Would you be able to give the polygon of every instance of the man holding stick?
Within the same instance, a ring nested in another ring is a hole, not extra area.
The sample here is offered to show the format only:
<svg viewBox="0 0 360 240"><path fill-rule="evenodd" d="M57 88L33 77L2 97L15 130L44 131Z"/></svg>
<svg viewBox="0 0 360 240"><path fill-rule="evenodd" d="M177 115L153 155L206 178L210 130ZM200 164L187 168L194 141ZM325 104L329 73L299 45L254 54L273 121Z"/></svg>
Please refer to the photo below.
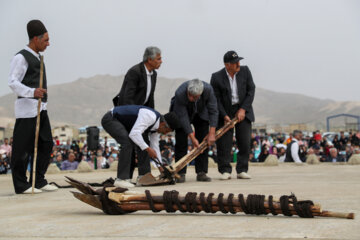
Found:
<svg viewBox="0 0 360 240"><path fill-rule="evenodd" d="M178 87L171 101L170 111L174 111L178 117L182 127L175 129L175 137L176 141L175 146L175 161L178 161L187 154L188 146L188 138L190 138L194 148L197 148L205 137L209 146L213 145L215 142L215 129L217 125L218 117L218 112L216 98L213 89L209 84L198 79L194 79L183 83L183 84ZM197 181L210 182L211 178L206 175L208 171L208 163L207 150L206 150L195 159L195 170L197 174ZM185 182L186 166L179 172L181 178L176 180L179 184ZM191 125L192 123L195 130L195 135Z"/></svg>
<svg viewBox="0 0 360 240"><path fill-rule="evenodd" d="M247 174L250 149L252 123L255 119L252 105L255 93L255 85L249 68L245 66L240 67L240 60L244 58L238 56L235 51L228 51L223 58L225 67L219 71L212 74L211 81L211 86L213 87L217 100L219 112L219 120L218 129L235 117L238 118L238 122L235 126L236 142L238 148L236 170L238 179L251 179L250 175ZM231 152L233 137L233 128L217 140L218 170L221 174L221 180L227 180L231 178L232 167L231 166Z"/></svg>
<svg viewBox="0 0 360 240"><path fill-rule="evenodd" d="M132 173L130 172L133 152L135 145L148 154L150 158L154 159L158 163L162 162L162 159L159 148L160 133L167 134L180 126L180 124L175 113L171 112L166 114L163 117L160 113L153 109L145 106L137 105L126 105L115 107L106 113L103 117L101 122L104 129L121 145L121 149L118 162L117 177L114 184L116 187L129 188L136 186L131 183ZM150 139L148 144L145 140L145 138Z"/></svg>
<svg viewBox="0 0 360 240"><path fill-rule="evenodd" d="M40 88L41 65L39 52L43 52L49 45L49 35L43 23L38 20L31 20L27 25L27 30L29 38L29 44L12 58L8 84L17 96L15 103L15 113L16 121L13 134L13 148L11 161L11 165L14 188L17 194L25 193L26 194L32 193L32 175L31 173L29 182L26 176L26 171L29 161L34 161L34 144L35 140L37 115L39 114L40 122L38 136L35 183L34 193L40 193L43 191L52 191L57 190L57 187L48 184L45 175L48 166L53 145L50 122L47 113L47 84L45 70L43 66L43 87ZM38 112L38 98L41 98L41 105Z"/></svg>

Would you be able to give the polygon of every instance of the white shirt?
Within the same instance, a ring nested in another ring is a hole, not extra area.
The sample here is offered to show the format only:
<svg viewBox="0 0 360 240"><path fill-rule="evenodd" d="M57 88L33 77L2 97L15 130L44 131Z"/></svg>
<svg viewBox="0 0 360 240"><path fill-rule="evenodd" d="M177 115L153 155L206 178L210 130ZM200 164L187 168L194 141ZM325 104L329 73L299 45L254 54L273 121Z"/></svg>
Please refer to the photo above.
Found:
<svg viewBox="0 0 360 240"><path fill-rule="evenodd" d="M238 89L237 85L236 78L237 73L235 73L233 79L227 71L226 69L226 71L229 81L231 89L231 95L232 105L240 103L239 102Z"/></svg>
<svg viewBox="0 0 360 240"><path fill-rule="evenodd" d="M137 145L139 146L141 150L144 150L149 147L144 140L142 136L142 135L145 131L147 129L152 125L154 126L149 130L151 131L155 131L159 128L160 122L160 117L157 121L156 118L156 114L152 111L144 108L139 110L138 116L136 121L129 134L129 138ZM150 136L150 147L155 150L157 157L160 162L162 162L162 158L160 153L159 144L160 137L158 132L154 132L149 134Z"/></svg>
<svg viewBox="0 0 360 240"><path fill-rule="evenodd" d="M299 152L299 147L298 140L294 138L292 140L294 141L291 146L291 155L294 161L294 162L299 163L303 163L300 159L298 152Z"/></svg>
<svg viewBox="0 0 360 240"><path fill-rule="evenodd" d="M35 88L31 88L21 83L25 75L28 68L28 64L23 55L22 54L18 54L13 57L10 66L10 71L8 81L8 85L12 90L18 97L24 97L19 99L16 99L15 104L15 118L32 118L37 116L37 109L38 101L37 99L33 99L34 95ZM24 48L40 60L40 58L37 53L27 46ZM40 111L46 110L47 103L41 102L41 107Z"/></svg>
<svg viewBox="0 0 360 240"><path fill-rule="evenodd" d="M148 101L151 90L151 78L153 74L153 71L149 72L146 66L144 65L146 71L147 79L147 85L146 96L144 104Z"/></svg>

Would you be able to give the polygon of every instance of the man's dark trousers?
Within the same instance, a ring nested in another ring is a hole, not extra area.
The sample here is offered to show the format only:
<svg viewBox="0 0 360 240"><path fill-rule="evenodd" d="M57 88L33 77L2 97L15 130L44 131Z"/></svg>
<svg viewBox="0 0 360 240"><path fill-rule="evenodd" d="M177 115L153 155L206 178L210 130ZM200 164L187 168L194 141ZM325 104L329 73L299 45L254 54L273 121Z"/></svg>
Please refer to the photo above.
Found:
<svg viewBox="0 0 360 240"><path fill-rule="evenodd" d="M36 121L37 117L32 118L22 118L16 119L13 135L13 145L11 162L11 166L13 182L16 193L21 193L23 192L32 186L32 161L34 153L35 132L36 126ZM36 167L35 188L39 189L48 184L45 178L45 174L50 162L50 157L53 145L50 122L46 110L40 112L40 123ZM31 165L30 179L27 182L26 172L29 161Z"/></svg>
<svg viewBox="0 0 360 240"><path fill-rule="evenodd" d="M120 144L121 144L121 148L119 156L118 163L117 178L124 180L132 178L132 172L133 168L132 164L135 158L134 151L135 147L133 141L129 137L129 133L121 122L114 118L113 117L110 111L106 113L102 119L102 125L107 132ZM146 167L151 165L147 163L138 162L139 170L139 175L143 175L151 171ZM138 159L144 159L149 161L149 158L140 158L138 155Z"/></svg>
<svg viewBox="0 0 360 240"><path fill-rule="evenodd" d="M250 149L251 136L252 126L250 121L246 118L239 123L235 124L235 129L236 143L239 150L237 157L236 172L239 173L248 171L248 164ZM216 142L217 146L218 164L218 171L221 173L227 172L230 173L232 172L232 168L230 164L231 160L231 150L233 146L233 137L234 129L232 129L227 132L219 139ZM231 110L230 119L234 118L239 108L239 105L234 105ZM224 120L220 118L218 128L221 128L224 124Z"/></svg>
<svg viewBox="0 0 360 240"><path fill-rule="evenodd" d="M188 146L188 137L182 128L180 128L175 130L175 138L176 142L175 147L175 159L176 163L180 159L187 154ZM205 137L209 131L209 122L201 119L196 113L192 122L190 122L194 125L195 131L195 136L199 143L200 144ZM208 151L207 149L195 159L195 168L197 174L201 172L208 173ZM186 167L179 171L179 174L186 174Z"/></svg>

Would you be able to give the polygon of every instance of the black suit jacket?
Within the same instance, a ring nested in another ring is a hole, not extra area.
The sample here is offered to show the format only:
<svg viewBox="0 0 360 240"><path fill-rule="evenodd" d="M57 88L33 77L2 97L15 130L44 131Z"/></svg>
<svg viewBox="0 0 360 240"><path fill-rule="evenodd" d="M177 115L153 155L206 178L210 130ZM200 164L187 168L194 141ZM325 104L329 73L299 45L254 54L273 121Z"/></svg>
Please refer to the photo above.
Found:
<svg viewBox="0 0 360 240"><path fill-rule="evenodd" d="M202 120L209 121L210 127L216 127L218 120L218 114L217 101L212 88L210 84L203 82L204 86L204 89L199 99L195 103L188 100L187 91L188 81L180 85L176 91L174 96L171 101L170 111L174 111L179 119L182 127L186 134L189 134L193 132L191 126L191 117L197 113Z"/></svg>
<svg viewBox="0 0 360 240"><path fill-rule="evenodd" d="M255 121L255 118L253 110L252 105L254 99L255 91L255 85L252 78L251 72L247 66L241 66L240 71L236 75L236 77L238 92L240 108L246 109L246 118L252 122ZM219 71L212 74L211 80L210 82L214 90L217 99L217 103L219 111L219 120L223 122L223 118L227 115L230 116L231 109L232 105L231 98L231 89L228 77L225 68L224 68Z"/></svg>
<svg viewBox="0 0 360 240"><path fill-rule="evenodd" d="M125 76L121 89L118 95L113 98L114 106L127 105L142 105L154 108L154 94L156 83L157 72L154 69L151 79L151 89L148 101L144 103L146 97L147 83L147 78L146 73L145 66L143 62L142 62L129 69Z"/></svg>

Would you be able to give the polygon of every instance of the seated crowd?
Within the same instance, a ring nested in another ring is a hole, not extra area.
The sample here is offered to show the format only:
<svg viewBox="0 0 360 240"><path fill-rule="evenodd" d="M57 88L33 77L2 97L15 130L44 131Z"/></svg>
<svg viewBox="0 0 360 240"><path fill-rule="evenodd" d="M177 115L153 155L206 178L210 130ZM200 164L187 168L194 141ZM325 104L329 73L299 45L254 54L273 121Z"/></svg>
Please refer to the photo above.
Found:
<svg viewBox="0 0 360 240"><path fill-rule="evenodd" d="M344 132L340 132L339 135L335 135L331 142L326 136L322 137L319 131L312 132L312 136L303 136L299 143L299 156L301 161L305 162L309 154L314 154L319 158L320 162L347 162L353 153L358 154L360 153L359 147L360 143L360 131L354 134L350 132L348 137L344 136ZM268 155L272 154L276 156L280 162L285 162L286 152L288 144L292 142L292 133L286 139L282 134L272 135L265 134L261 136L257 136L253 133L251 144L251 153L249 159L252 162L264 162Z"/></svg>
<svg viewBox="0 0 360 240"><path fill-rule="evenodd" d="M104 145L99 145L98 149L94 151L89 151L85 142L83 139L79 140L67 141L66 144L61 144L57 137L54 137L54 145L50 163L56 164L60 170L76 170L80 161L84 161L88 163L92 169L104 169L109 168L112 163L118 160L119 153L118 149L105 143ZM315 154L321 162L347 162L353 154L360 154L360 131L353 134L351 132L346 137L342 131L331 140L321 136L320 131L315 131L311 136L304 136L299 143L299 156L301 161L304 162L309 154ZM292 133L286 139L283 134L265 134L259 135L252 133L251 150L249 158L249 162L264 162L269 155L275 155L278 159L280 163L285 161L287 145L292 142ZM0 174L4 174L12 172L10 166L12 139L5 138L2 144L0 144ZM169 135L168 136L162 135L159 144L162 156L164 162L169 165L174 162L174 156L175 140L173 136ZM216 144L208 149L208 156L212 158L217 162L217 155ZM233 162L237 162L237 151L236 142L234 137L231 153L233 158ZM188 152L192 151L192 144L189 140Z"/></svg>

